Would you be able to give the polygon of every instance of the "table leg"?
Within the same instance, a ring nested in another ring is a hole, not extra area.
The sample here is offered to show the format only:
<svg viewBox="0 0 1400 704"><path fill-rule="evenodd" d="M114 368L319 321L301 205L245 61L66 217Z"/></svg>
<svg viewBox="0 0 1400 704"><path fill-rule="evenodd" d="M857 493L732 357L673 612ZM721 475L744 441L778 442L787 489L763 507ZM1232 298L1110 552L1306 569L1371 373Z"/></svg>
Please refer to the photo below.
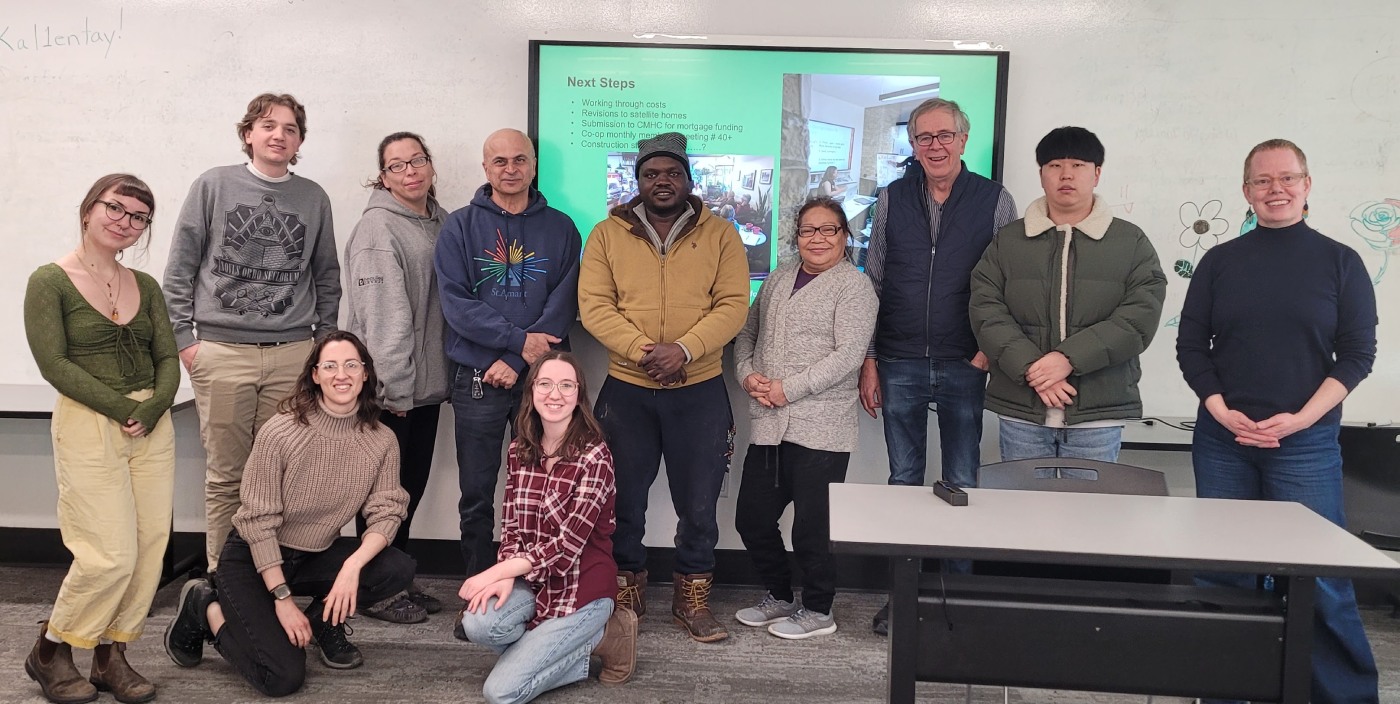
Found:
<svg viewBox="0 0 1400 704"><path fill-rule="evenodd" d="M1307 704L1310 698L1311 656L1314 618L1316 581L1314 577L1292 576L1282 581L1286 600L1282 697L1283 704Z"/></svg>
<svg viewBox="0 0 1400 704"><path fill-rule="evenodd" d="M915 695L918 628L917 612L918 582L921 560L914 558L893 558L892 570L888 648L889 666L888 701L892 704L913 704Z"/></svg>

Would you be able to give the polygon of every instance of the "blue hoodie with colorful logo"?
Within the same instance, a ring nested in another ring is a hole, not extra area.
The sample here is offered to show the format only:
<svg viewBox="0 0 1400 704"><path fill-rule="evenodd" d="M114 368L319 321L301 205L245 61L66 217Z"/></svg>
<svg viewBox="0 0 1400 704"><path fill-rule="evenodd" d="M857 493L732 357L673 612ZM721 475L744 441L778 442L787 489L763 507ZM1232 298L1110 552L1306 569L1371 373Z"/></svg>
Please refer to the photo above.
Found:
<svg viewBox="0 0 1400 704"><path fill-rule="evenodd" d="M480 187L469 205L451 214L439 234L434 260L446 323L445 351L452 360L464 366L484 370L501 359L519 373L526 365L520 354L528 332L543 332L565 339L577 316L577 285L582 236L569 216L549 206L543 195L532 189L527 207L519 214L508 213L491 199L491 185Z"/></svg>

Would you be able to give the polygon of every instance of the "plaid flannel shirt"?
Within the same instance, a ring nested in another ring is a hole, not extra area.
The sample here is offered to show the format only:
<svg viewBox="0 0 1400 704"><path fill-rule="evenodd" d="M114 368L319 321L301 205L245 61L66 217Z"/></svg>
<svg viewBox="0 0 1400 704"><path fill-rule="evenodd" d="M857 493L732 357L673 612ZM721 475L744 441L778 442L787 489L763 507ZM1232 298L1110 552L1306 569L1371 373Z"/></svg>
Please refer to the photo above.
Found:
<svg viewBox="0 0 1400 704"><path fill-rule="evenodd" d="M536 603L535 616L527 627L532 628L547 619L569 615L585 604L579 602L583 551L597 531L609 537L616 526L613 499L615 492L613 460L606 443L591 446L576 460L559 459L550 472L541 465L521 466L513 441L508 456L508 479L502 509L502 533L498 561L521 557L531 562L532 570L523 577L535 589Z"/></svg>

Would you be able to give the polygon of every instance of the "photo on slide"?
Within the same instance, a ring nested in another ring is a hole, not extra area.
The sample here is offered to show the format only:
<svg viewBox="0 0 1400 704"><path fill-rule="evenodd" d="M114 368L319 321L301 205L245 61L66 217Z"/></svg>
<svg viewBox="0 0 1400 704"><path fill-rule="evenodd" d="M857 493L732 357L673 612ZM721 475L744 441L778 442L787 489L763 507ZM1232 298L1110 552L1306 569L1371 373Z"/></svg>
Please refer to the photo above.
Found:
<svg viewBox="0 0 1400 704"><path fill-rule="evenodd" d="M752 282L764 280L770 272L771 264L772 240L774 233L771 183L762 183L758 176L763 172L772 173L774 158L764 155L707 155L689 155L693 184L692 195L697 196L714 215L730 222L737 230L745 248ZM607 205L609 209L629 202L638 194L635 176L636 152L612 152L607 155Z"/></svg>
<svg viewBox="0 0 1400 704"><path fill-rule="evenodd" d="M784 81L798 85L800 90L783 93L784 127L780 149L785 163L807 164L807 189L797 197L829 196L841 203L852 236L848 240L852 261L863 270L876 198L889 183L903 174L901 154L910 154L907 131L910 112L922 102L940 96L942 81L938 76L827 74L787 74ZM789 211L791 203L783 202L783 212Z"/></svg>

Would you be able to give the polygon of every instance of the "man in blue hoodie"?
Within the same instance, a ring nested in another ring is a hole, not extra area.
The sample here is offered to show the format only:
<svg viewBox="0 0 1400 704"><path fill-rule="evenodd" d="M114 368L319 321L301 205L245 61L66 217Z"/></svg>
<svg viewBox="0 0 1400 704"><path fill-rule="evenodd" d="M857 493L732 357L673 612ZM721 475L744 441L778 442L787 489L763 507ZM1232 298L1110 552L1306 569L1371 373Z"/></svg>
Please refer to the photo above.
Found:
<svg viewBox="0 0 1400 704"><path fill-rule="evenodd" d="M434 259L446 325L445 348L454 365L451 399L455 417L456 450L459 469L461 548L469 577L494 564L494 500L504 434L519 405L526 367L554 345L566 344L567 333L577 317L577 283L582 237L570 217L547 205L545 197L532 187L536 171L536 155L530 139L518 130L502 129L490 134L483 147L483 166L488 183L479 188L470 204L450 215L439 236Z"/></svg>

